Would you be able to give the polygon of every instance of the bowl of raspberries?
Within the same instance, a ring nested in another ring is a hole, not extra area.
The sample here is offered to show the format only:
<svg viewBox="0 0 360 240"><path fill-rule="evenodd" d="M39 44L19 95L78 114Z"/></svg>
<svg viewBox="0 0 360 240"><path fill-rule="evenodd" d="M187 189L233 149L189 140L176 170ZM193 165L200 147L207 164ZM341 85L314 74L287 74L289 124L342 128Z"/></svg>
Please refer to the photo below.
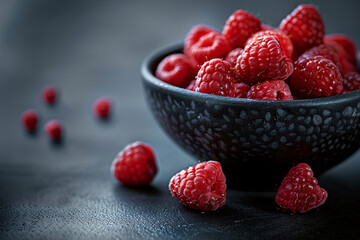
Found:
<svg viewBox="0 0 360 240"><path fill-rule="evenodd" d="M357 69L357 52L355 44L351 38L343 34L325 34L325 28L320 12L313 5L299 5L275 27L265 25L254 15L244 10L236 10L226 21L221 31L209 26L200 24L192 27L186 35L184 41L167 46L154 52L144 60L141 71L147 102L155 118L167 134L180 146L200 161L214 160L220 162L230 186L257 188L265 188L279 182L290 167L303 163L309 164L316 174L320 174L346 159L360 148L360 75Z"/></svg>

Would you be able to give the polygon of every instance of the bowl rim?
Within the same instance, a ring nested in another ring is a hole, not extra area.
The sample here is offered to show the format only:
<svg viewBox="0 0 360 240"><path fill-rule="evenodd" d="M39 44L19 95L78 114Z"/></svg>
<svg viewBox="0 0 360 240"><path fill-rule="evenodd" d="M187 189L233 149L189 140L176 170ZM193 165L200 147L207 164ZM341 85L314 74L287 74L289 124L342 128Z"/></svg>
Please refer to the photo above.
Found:
<svg viewBox="0 0 360 240"><path fill-rule="evenodd" d="M154 61L159 60L172 53L182 51L184 45L182 40L181 42L175 42L167 45L152 52L146 57L141 66L141 72L143 83L148 83L157 88L165 91L172 95L180 96L184 98L195 99L198 101L204 101L208 100L217 102L218 104L237 105L247 104L258 105L275 105L278 107L296 107L307 106L305 107L324 105L335 103L351 102L357 99L360 104L360 90L350 92L334 96L310 99L288 100L279 101L275 100L258 100L243 98L236 98L209 94L197 92L174 86L164 82L154 76L154 74L150 71Z"/></svg>

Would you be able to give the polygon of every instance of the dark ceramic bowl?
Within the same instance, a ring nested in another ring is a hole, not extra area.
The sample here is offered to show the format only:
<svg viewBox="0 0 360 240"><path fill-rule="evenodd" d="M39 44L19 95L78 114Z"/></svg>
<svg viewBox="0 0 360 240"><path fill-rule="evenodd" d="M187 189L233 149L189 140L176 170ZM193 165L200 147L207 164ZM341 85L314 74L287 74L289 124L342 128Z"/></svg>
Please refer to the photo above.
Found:
<svg viewBox="0 0 360 240"><path fill-rule="evenodd" d="M348 158L360 147L360 90L337 96L308 100L280 101L266 101L232 98L199 93L176 87L165 83L155 77L154 73L159 62L166 56L172 53L181 52L183 45L179 43L159 50L150 55L143 63L141 73L146 95L146 100L154 116L164 130L174 141L198 160L204 161L211 160L216 160L221 163L227 178L227 182L230 186L251 189L257 189L274 188L276 184L280 184L283 178L291 167L300 162L306 162L312 167L316 176Z"/></svg>

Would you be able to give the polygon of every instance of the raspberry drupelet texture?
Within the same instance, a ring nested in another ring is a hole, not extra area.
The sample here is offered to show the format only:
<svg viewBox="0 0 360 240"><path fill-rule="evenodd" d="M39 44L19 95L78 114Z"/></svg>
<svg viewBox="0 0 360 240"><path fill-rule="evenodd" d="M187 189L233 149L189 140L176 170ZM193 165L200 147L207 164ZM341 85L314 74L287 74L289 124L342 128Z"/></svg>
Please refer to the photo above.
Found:
<svg viewBox="0 0 360 240"><path fill-rule="evenodd" d="M42 96L43 100L46 104L50 105L54 104L57 98L57 91L55 87L51 86L47 86L43 88L42 92Z"/></svg>
<svg viewBox="0 0 360 240"><path fill-rule="evenodd" d="M195 66L193 64L190 59L183 54L172 54L163 59L158 66L156 70L155 76L161 80L172 85L177 86L183 88L187 87L191 81L195 78L196 74Z"/></svg>
<svg viewBox="0 0 360 240"><path fill-rule="evenodd" d="M235 67L237 59L241 54L243 51L243 49L241 48L236 48L234 49L228 53L228 54L224 60L229 62L233 68L234 67Z"/></svg>
<svg viewBox="0 0 360 240"><path fill-rule="evenodd" d="M38 115L35 110L29 109L22 113L21 117L22 123L26 130L30 132L34 132L36 130L38 122Z"/></svg>
<svg viewBox="0 0 360 240"><path fill-rule="evenodd" d="M195 25L190 31L187 35L185 40L184 51L185 55L191 59L195 65L201 66L206 61L216 58L225 58L227 55L232 49L226 38L219 32L215 29L211 27L204 25Z"/></svg>
<svg viewBox="0 0 360 240"><path fill-rule="evenodd" d="M45 131L49 138L50 138L55 141L59 141L62 137L62 127L60 123L56 120L50 120L45 126Z"/></svg>
<svg viewBox="0 0 360 240"><path fill-rule="evenodd" d="M223 34L228 40L233 49L239 47L244 48L245 42L246 44L247 39L255 33L261 30L261 21L257 17L246 11L239 9L232 14L228 19L225 24L223 28Z"/></svg>
<svg viewBox="0 0 360 240"><path fill-rule="evenodd" d="M329 45L333 47L336 51L338 55L340 64L340 69L343 75L343 76L348 73L356 71L356 66L352 64L349 60L346 52L344 48L339 44L335 42L329 41L325 41L325 38L324 40L326 45Z"/></svg>
<svg viewBox="0 0 360 240"><path fill-rule="evenodd" d="M349 37L344 34L332 34L324 37L324 42L327 43L336 43L340 45L345 51L347 60L354 66L357 66L357 49L355 44L350 37Z"/></svg>
<svg viewBox="0 0 360 240"><path fill-rule="evenodd" d="M302 98L313 98L326 97L334 95L338 95L342 93L343 89L343 83L342 76L339 69L332 61L321 56L316 56L312 57L304 58L299 58L295 63L295 69L290 79L291 87L294 94Z"/></svg>
<svg viewBox="0 0 360 240"><path fill-rule="evenodd" d="M343 84L344 88L344 92L348 92L353 91L360 90L360 74L357 72L348 72L344 77L344 82Z"/></svg>
<svg viewBox="0 0 360 240"><path fill-rule="evenodd" d="M235 81L233 74L232 67L230 63L226 61L216 58L204 63L198 73L196 77L196 81L193 87L194 91L199 92L217 95L230 97L234 97L235 95L234 87Z"/></svg>
<svg viewBox="0 0 360 240"><path fill-rule="evenodd" d="M285 55L281 47L277 37L273 36L265 35L267 36L261 36L253 40L251 44L247 45L242 53L237 60L235 68L235 76L237 80L248 84L252 84L266 80L272 79L283 80L287 78L292 74L293 70L293 63L291 59Z"/></svg>
<svg viewBox="0 0 360 240"><path fill-rule="evenodd" d="M279 28L283 32L290 37L294 47L294 55L295 59L299 56L306 50L312 47L319 45L323 42L323 38L325 33L325 29L324 24L322 18L320 14L312 5L300 5L295 9L284 19L282 21Z"/></svg>
<svg viewBox="0 0 360 240"><path fill-rule="evenodd" d="M117 155L112 164L111 171L112 174L115 178L117 180L123 184L129 186L145 186L150 184L157 172L157 167L153 150L151 146L147 144L140 142L135 142L128 145Z"/></svg>
<svg viewBox="0 0 360 240"><path fill-rule="evenodd" d="M313 177L313 172L311 168L308 164L302 163L296 166L292 167L286 176L283 180L279 188L275 198L276 203L282 208L289 211L303 213L320 206L323 205L328 195L325 189L321 188L318 184L317 178Z"/></svg>
<svg viewBox="0 0 360 240"><path fill-rule="evenodd" d="M100 97L94 102L93 107L93 111L96 116L103 119L109 118L108 117L111 111L111 100L106 97Z"/></svg>
<svg viewBox="0 0 360 240"><path fill-rule="evenodd" d="M234 87L235 91L235 97L238 98L247 98L247 95L250 89L250 86L244 83L235 83Z"/></svg>
<svg viewBox="0 0 360 240"><path fill-rule="evenodd" d="M319 55L330 60L337 66L338 66L340 71L341 71L341 65L339 55L336 49L333 45L329 44L322 44L317 46L316 46L304 52L299 58L306 58L315 56Z"/></svg>
<svg viewBox="0 0 360 240"><path fill-rule="evenodd" d="M251 99L264 100L293 100L293 97L290 90L288 85L282 80L268 80L270 81L265 81L252 86L249 92L248 93L247 98Z"/></svg>
<svg viewBox="0 0 360 240"><path fill-rule="evenodd" d="M268 35L277 37L281 47L287 57L292 58L292 54L294 49L293 45L289 37L285 34L279 30L267 30L263 31L260 31L255 34L247 40L246 45L248 45L257 38L261 36L265 36Z"/></svg>
<svg viewBox="0 0 360 240"><path fill-rule="evenodd" d="M213 211L223 206L226 201L226 179L219 162L213 161L200 163L178 173L170 180L169 186L172 196L176 198L186 206L203 211Z"/></svg>

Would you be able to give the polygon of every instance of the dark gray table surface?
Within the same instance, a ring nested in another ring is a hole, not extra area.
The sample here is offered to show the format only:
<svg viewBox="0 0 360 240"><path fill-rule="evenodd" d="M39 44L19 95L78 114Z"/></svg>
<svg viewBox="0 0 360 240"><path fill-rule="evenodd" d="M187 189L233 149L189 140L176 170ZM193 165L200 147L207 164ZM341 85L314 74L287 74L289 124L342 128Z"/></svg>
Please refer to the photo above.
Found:
<svg viewBox="0 0 360 240"><path fill-rule="evenodd" d="M329 191L329 199L321 208L304 214L292 214L280 211L274 201L275 192L247 192L228 188L226 205L217 211L206 213L190 210L172 198L168 189L168 182L175 173L195 163L196 159L186 153L173 143L158 126L147 107L140 79L140 67L144 58L154 50L167 44L183 39L190 28L197 23L205 23L220 29L230 14L241 7L256 14L264 23L277 26L285 15L302 1L198 1L73 1L31 1L7 0L0 3L0 225L0 239L206 239L262 239L271 238L356 239L360 233L360 150L346 161L327 172L319 178L320 185ZM113 159L124 146L136 140L147 141L155 150L160 171L150 187L137 189L128 188L116 183L110 176L110 166ZM314 1L324 18L327 33L341 32L350 35L360 47L360 33L357 26L360 21L359 3L352 1L324 1ZM112 118L105 122L97 120L92 114L91 108L94 100L101 96L109 96L115 104ZM64 141L59 145L52 144L43 131L44 124L51 119L58 119L63 123L65 131ZM34 135L27 134L21 126L20 113L29 108L35 108L40 115L39 131ZM40 95L42 87L53 83L60 91L60 100L54 107L48 107L42 102Z"/></svg>

